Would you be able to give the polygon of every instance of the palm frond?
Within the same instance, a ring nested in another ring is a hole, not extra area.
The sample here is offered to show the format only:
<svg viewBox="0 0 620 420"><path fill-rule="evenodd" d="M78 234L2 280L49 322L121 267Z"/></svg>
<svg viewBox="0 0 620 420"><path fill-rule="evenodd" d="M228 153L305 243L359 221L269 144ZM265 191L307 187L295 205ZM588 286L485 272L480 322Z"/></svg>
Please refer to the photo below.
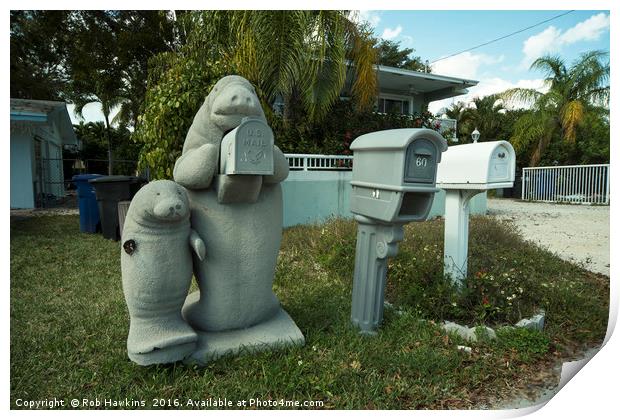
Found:
<svg viewBox="0 0 620 420"><path fill-rule="evenodd" d="M531 107L535 105L538 100L543 96L543 93L535 89L519 88L513 88L497 94L497 98L500 99L509 105L522 105Z"/></svg>
<svg viewBox="0 0 620 420"><path fill-rule="evenodd" d="M574 100L567 103L560 111L560 121L564 134L564 139L570 143L574 143L576 138L577 127L582 124L585 113L585 108L582 102L578 100Z"/></svg>

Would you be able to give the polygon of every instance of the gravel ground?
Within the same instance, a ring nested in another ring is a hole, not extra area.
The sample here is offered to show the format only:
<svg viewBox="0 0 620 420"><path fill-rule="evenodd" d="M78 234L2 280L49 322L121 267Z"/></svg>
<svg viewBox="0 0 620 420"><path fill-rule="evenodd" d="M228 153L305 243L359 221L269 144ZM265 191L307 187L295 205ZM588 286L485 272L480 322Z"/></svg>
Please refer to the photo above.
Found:
<svg viewBox="0 0 620 420"><path fill-rule="evenodd" d="M610 276L610 206L574 205L526 202L510 199L488 199L488 214L504 220L509 220L513 222L525 238L534 242L556 254L563 259L583 264L588 270Z"/></svg>

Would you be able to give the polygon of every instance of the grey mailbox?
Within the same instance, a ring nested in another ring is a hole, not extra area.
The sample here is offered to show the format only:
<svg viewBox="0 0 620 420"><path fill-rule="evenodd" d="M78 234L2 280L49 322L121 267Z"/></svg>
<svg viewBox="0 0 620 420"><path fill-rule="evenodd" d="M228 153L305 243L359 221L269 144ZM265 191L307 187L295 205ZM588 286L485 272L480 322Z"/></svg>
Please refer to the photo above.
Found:
<svg viewBox="0 0 620 420"><path fill-rule="evenodd" d="M446 140L437 132L427 129L395 129L370 133L361 136L352 143L351 148L354 152L354 164L351 184L353 188L350 205L353 213L386 222L405 222L424 220L431 208L435 191L435 178L442 151L447 149Z"/></svg>
<svg viewBox="0 0 620 420"><path fill-rule="evenodd" d="M350 208L358 224L351 321L363 333L373 333L381 322L383 315L384 293L387 270L387 257L396 256L398 243L403 237L403 225L409 222L425 220L431 208L435 194L438 190L435 186L437 169L443 152L447 149L447 141L438 133L429 129L396 129L370 133L358 137L351 145L354 155Z"/></svg>
<svg viewBox="0 0 620 420"><path fill-rule="evenodd" d="M245 117L239 126L224 136L221 143L220 150L220 174L233 175L273 175L274 171L273 151L274 141L273 131L262 119Z"/></svg>

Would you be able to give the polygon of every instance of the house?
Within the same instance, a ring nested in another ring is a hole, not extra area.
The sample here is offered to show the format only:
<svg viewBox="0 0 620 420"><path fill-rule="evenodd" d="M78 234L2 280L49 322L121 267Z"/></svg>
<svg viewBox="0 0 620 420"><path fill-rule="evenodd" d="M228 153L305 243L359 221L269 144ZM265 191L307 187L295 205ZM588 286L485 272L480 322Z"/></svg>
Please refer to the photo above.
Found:
<svg viewBox="0 0 620 420"><path fill-rule="evenodd" d="M64 197L65 191L63 172L63 149L78 148L78 140L75 134L65 102L18 99L10 99L10 208L28 209L42 206L46 201Z"/></svg>
<svg viewBox="0 0 620 420"><path fill-rule="evenodd" d="M468 88L478 85L478 81L445 76L379 65L377 66L379 93L377 103L377 112L396 112L402 114L408 114L419 113L427 109L428 103L468 93Z"/></svg>
<svg viewBox="0 0 620 420"><path fill-rule="evenodd" d="M469 88L477 85L478 81L409 70L387 66L376 65L379 92L375 106L376 111L382 113L394 113L410 115L421 113L428 108L429 103L440 100L466 94ZM450 119L437 119L442 131L452 129L456 134L456 120ZM348 76L342 96L346 97L350 96L350 89L352 82Z"/></svg>

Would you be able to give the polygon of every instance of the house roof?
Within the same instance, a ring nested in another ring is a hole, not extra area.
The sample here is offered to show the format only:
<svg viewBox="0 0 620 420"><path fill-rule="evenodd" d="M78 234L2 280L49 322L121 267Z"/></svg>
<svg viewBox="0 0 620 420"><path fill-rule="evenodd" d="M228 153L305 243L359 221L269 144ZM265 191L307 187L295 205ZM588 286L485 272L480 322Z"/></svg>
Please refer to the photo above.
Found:
<svg viewBox="0 0 620 420"><path fill-rule="evenodd" d="M63 144L77 144L77 140L65 102L10 98L10 115L11 123L32 124L42 124L55 125L59 131L60 137Z"/></svg>
<svg viewBox="0 0 620 420"><path fill-rule="evenodd" d="M382 92L404 93L413 95L424 94L426 102L430 102L455 96L467 93L467 88L472 87L477 85L479 81L433 74L380 65L377 66L379 87Z"/></svg>

